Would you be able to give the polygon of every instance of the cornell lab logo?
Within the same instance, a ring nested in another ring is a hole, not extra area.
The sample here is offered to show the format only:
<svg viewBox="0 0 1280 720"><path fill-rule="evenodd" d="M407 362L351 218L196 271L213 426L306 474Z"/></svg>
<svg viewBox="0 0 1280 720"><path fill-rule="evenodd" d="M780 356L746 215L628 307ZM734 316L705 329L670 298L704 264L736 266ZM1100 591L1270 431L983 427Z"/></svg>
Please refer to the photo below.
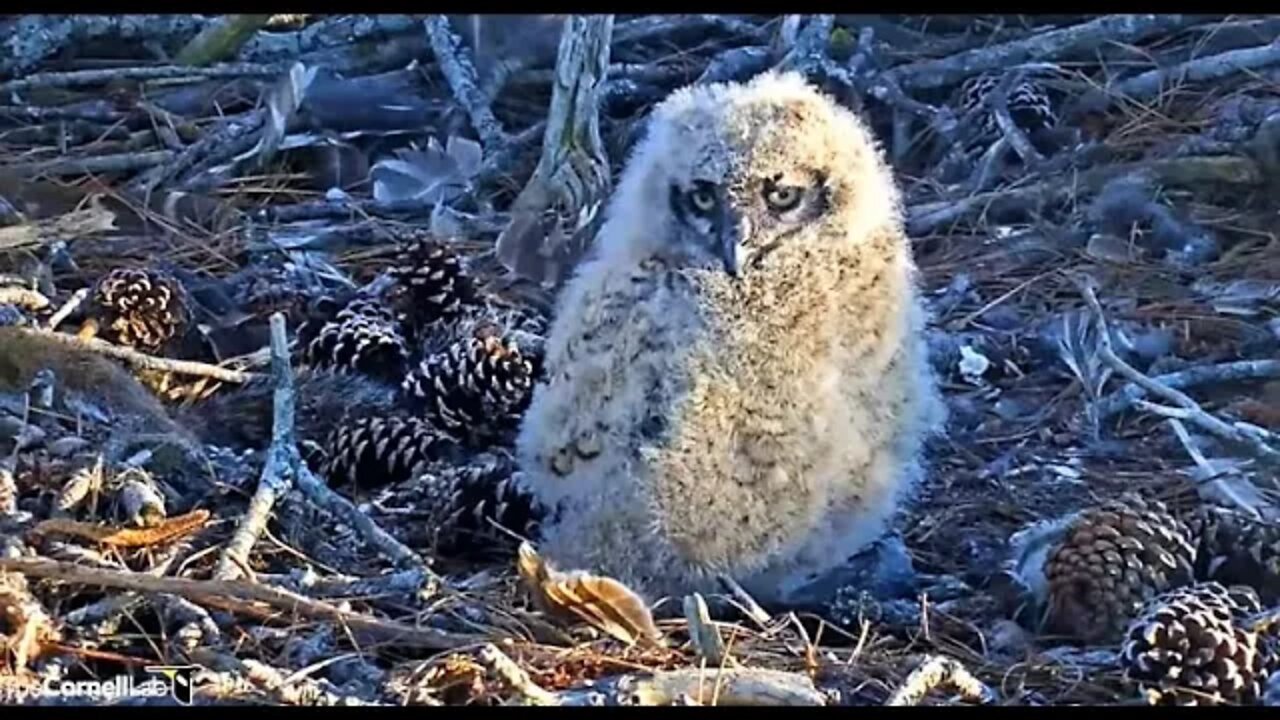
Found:
<svg viewBox="0 0 1280 720"><path fill-rule="evenodd" d="M174 666L145 666L144 670L150 673L159 674L168 680L169 694L181 705L191 705L193 688L192 682L195 666L189 665L176 665Z"/></svg>
<svg viewBox="0 0 1280 720"><path fill-rule="evenodd" d="M130 697L160 698L168 695L181 705L190 705L192 701L192 679L195 666L145 666L144 670L152 676L140 682L131 675L118 675L108 680L61 680L49 678L38 691L46 695L78 699L91 704ZM0 683L0 691L5 688Z"/></svg>

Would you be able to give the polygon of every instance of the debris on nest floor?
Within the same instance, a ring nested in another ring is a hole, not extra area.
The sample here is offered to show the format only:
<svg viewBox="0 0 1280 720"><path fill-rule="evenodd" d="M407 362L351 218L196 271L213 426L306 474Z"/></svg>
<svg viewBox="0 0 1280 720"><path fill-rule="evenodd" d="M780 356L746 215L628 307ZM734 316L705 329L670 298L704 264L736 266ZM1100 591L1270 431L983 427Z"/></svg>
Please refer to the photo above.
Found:
<svg viewBox="0 0 1280 720"><path fill-rule="evenodd" d="M1280 685L1280 512L1280 98L1280 21L1269 16L639 15L563 25L608 35L572 44L573 61L556 68L560 16L317 16L0 16L8 42L0 51L0 678L0 704L515 704L1014 705L1272 702ZM615 579L549 568L526 541L541 511L516 484L511 437L536 382L557 285L585 249L604 199L654 103L686 83L746 79L773 66L796 70L869 120L895 169L931 315L929 345L950 406L949 432L930 447L928 478L895 522L916 586L893 599L845 587L830 606L764 610L740 590L646 604ZM151 665L194 665L187 695L108 697L47 695L48 681L149 680ZM567 167L575 154L542 147L542 137L586 137L593 168ZM157 65L155 50L208 62ZM583 96L599 100L594 115L574 108ZM1195 647L1222 661L1196 665Z"/></svg>

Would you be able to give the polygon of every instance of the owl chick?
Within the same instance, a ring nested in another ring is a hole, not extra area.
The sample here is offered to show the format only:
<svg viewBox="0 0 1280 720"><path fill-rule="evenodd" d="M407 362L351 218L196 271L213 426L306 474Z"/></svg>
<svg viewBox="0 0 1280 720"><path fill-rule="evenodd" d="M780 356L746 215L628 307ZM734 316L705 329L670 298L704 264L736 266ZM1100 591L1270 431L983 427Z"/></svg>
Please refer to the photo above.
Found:
<svg viewBox="0 0 1280 720"><path fill-rule="evenodd" d="M746 84L706 85L679 90L653 110L648 129L621 177L593 252L563 290L544 350L545 373L522 423L516 447L528 488L554 515L544 525L541 550L558 564L605 572L650 596L713 590L716 575L728 575L764 601L786 602L787 594L879 538L902 495L920 477L922 440L945 421L945 412L927 361L915 269L901 221L898 194L881 152L864 123L793 75L765 74Z"/></svg>

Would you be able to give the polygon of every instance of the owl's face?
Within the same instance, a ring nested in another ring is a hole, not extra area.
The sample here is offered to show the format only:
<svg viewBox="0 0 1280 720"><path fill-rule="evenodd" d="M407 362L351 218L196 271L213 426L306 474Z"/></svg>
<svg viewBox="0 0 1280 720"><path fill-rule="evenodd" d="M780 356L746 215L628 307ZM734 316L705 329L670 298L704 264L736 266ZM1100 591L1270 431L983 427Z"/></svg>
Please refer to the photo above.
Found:
<svg viewBox="0 0 1280 720"><path fill-rule="evenodd" d="M722 270L735 277L749 275L774 253L791 249L807 253L840 242L853 242L869 228L894 217L896 199L892 182L869 133L854 116L794 77L762 76L750 84L693 88L678 94L655 112L644 168L638 168L646 182L645 195L656 205L650 217L666 221L664 254L678 266Z"/></svg>
<svg viewBox="0 0 1280 720"><path fill-rule="evenodd" d="M828 209L829 196L824 177L817 173L775 173L767 175L749 175L738 173L738 177L695 178L686 183L674 182L670 183L668 200L673 226L673 244L682 260L692 267L719 267L736 278L762 261L765 256L819 221Z"/></svg>

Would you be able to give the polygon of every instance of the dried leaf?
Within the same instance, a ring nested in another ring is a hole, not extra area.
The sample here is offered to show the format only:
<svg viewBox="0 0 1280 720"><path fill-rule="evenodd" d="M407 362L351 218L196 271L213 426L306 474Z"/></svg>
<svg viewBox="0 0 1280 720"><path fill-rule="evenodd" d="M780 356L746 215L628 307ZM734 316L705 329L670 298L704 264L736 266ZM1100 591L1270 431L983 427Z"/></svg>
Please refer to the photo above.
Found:
<svg viewBox="0 0 1280 720"><path fill-rule="evenodd" d="M581 571L563 572L554 569L526 542L521 545L517 562L517 569L536 602L545 613L563 618L577 618L621 641L628 643L644 642L659 645L663 644L662 636L645 601L623 584L613 579Z"/></svg>
<svg viewBox="0 0 1280 720"><path fill-rule="evenodd" d="M55 499L54 506L57 511L65 513L70 512L79 506L82 501L92 493L100 491L104 482L103 460L100 455L92 468L82 468L76 471L64 485Z"/></svg>
<svg viewBox="0 0 1280 720"><path fill-rule="evenodd" d="M210 517L209 511L201 509L165 520L155 527L140 529L112 527L108 525L82 522L61 518L47 519L36 525L31 532L38 536L52 534L69 535L115 547L145 547L159 544L188 535L203 527Z"/></svg>

